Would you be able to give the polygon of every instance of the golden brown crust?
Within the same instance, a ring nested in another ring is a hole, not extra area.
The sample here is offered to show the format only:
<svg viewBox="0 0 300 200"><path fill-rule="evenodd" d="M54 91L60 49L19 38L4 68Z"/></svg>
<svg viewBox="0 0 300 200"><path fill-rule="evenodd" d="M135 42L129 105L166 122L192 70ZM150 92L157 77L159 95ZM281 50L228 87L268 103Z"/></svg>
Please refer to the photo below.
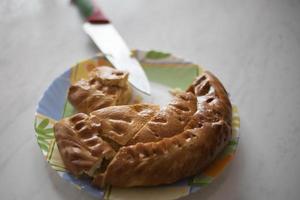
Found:
<svg viewBox="0 0 300 200"><path fill-rule="evenodd" d="M150 104L134 104L136 105L117 106L113 106L105 108L92 112L90 116L94 116L98 118L101 124L101 131L102 129L101 137L108 138L114 142L120 145L124 145L135 135L137 131L141 129L141 127L153 117L159 109L159 106Z"/></svg>
<svg viewBox="0 0 300 200"><path fill-rule="evenodd" d="M131 97L131 89L128 83L128 73L110 67L102 66L94 69L89 75L89 80L81 80L72 85L69 89L68 96L70 103L74 106L77 111L85 113L89 113L95 110L106 107L116 105L120 105L127 104Z"/></svg>
<svg viewBox="0 0 300 200"><path fill-rule="evenodd" d="M205 71L203 75L198 77L193 83L187 90L194 93L197 97L198 103L198 109L206 119L206 120L210 121L222 118L227 122L227 124L231 125L232 109L230 101L228 97L228 94L224 87L218 79L211 72Z"/></svg>
<svg viewBox="0 0 300 200"><path fill-rule="evenodd" d="M90 79L91 78L95 78L103 84L103 85L108 86L114 86L118 87L123 88L128 86L128 73L114 68L105 66L100 66L102 67L98 67L94 68L89 74Z"/></svg>
<svg viewBox="0 0 300 200"><path fill-rule="evenodd" d="M94 179L93 183L98 186L110 185L124 187L126 187L165 184L173 182L185 177L193 175L200 171L209 164L229 141L231 136L231 105L226 91L218 79L208 72L206 72L194 82L187 91L193 93L197 96L198 104L198 108L185 128L185 130L181 133L169 138L164 138L157 142L139 143L129 146L122 147L108 166L105 172L97 175Z"/></svg>
<svg viewBox="0 0 300 200"><path fill-rule="evenodd" d="M182 132L187 123L195 112L197 108L197 101L195 95L190 92L188 93L182 93L176 96L168 105L168 106L156 114L137 134L129 141L128 145L137 144L135 143L141 142L145 143L147 142L158 141L166 137L171 137L177 134Z"/></svg>

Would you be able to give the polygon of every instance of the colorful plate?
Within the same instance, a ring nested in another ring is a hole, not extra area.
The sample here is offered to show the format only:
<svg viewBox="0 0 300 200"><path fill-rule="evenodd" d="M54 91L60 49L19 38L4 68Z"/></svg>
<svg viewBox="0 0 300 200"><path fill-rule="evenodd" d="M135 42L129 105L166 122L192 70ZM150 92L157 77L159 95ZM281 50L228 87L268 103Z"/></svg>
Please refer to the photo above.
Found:
<svg viewBox="0 0 300 200"><path fill-rule="evenodd" d="M37 107L34 124L36 133L37 141L47 161L51 166L62 178L68 181L81 190L83 190L98 198L109 199L175 199L189 194L198 190L212 182L223 170L226 165L231 161L234 156L237 146L239 137L238 133L240 120L238 114L237 107L233 104L233 137L227 146L223 151L211 165L197 175L193 177L185 179L173 184L155 187L144 187L124 189L124 188L109 187L104 189L99 189L92 186L89 179L79 179L67 172L61 159L54 137L53 126L56 121L64 117L72 115L75 111L66 98L68 89L70 85L80 79L87 77L87 73L95 67L101 65L111 65L102 54L91 59L80 62L66 71L52 82L43 95ZM143 101L157 103L161 105L166 105L169 101L171 97L170 90L184 90L190 85L194 78L202 73L203 69L197 65L178 58L170 54L154 51L147 52L137 50L132 52L142 65L151 83L152 93L152 97L147 97L136 91L134 93L135 100L143 99Z"/></svg>

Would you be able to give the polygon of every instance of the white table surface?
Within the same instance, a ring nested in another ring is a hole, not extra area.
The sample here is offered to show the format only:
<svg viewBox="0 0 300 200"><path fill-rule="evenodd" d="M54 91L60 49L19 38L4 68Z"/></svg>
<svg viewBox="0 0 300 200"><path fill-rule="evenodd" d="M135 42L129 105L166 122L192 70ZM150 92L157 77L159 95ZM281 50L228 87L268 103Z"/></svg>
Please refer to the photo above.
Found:
<svg viewBox="0 0 300 200"><path fill-rule="evenodd" d="M246 1L222 0L215 1L209 0L101 0L101 4L106 13L111 19L130 47L148 50L155 49L170 52L200 64L217 75L222 81L239 107L241 119L241 138L235 159L218 179L203 190L183 199L244 199L248 200L257 199L300 199L300 16L300 0L250 0ZM1 115L0 126L0 200L18 199L45 200L50 199L65 200L94 199L88 195L79 191L59 177L46 163L36 142L33 127L35 107L41 94L52 80L75 62L93 56L98 50L81 29L82 21L77 9L66 0L0 0L0 111Z"/></svg>

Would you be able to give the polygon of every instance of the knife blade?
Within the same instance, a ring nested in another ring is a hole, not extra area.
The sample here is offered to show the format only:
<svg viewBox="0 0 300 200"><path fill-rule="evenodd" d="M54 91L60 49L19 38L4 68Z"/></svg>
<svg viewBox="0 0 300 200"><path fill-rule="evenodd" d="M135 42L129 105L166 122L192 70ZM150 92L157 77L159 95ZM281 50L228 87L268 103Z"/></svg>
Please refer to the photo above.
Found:
<svg viewBox="0 0 300 200"><path fill-rule="evenodd" d="M124 70L129 72L129 82L137 89L144 93L150 95L150 85L147 77L141 65L135 58L131 56L131 52L127 46L125 42L117 31L112 24L97 5L93 2L89 0L72 0L77 5L81 12L87 19L83 26L84 31L88 34L100 50L112 64L116 69Z"/></svg>

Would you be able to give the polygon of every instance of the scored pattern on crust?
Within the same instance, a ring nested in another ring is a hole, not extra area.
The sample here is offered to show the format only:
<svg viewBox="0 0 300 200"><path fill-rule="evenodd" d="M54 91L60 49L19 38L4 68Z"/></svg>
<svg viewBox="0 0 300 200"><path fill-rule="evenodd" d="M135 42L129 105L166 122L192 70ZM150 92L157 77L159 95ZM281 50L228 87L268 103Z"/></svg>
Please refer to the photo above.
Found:
<svg viewBox="0 0 300 200"><path fill-rule="evenodd" d="M98 120L83 113L79 113L69 118L66 118L58 122L54 125L54 129L56 141L64 162L67 168L74 174L78 176L84 173L92 175L96 169L96 165L100 165L104 159L111 160L115 154L115 152L113 148L99 136L99 130L100 124Z"/></svg>
<svg viewBox="0 0 300 200"><path fill-rule="evenodd" d="M156 114L160 107L156 105L146 104L135 104L137 105L123 106L117 106L104 108L93 112L89 115L95 116L100 120L102 133L101 134L102 138L107 138L120 145L125 145L136 133L138 131L149 121L154 114Z"/></svg>
<svg viewBox="0 0 300 200"><path fill-rule="evenodd" d="M77 82L70 87L68 94L68 98L70 102L75 108L78 112L89 113L95 110L106 107L116 105L121 105L126 104L129 102L131 95L131 89L128 83L128 73L123 71L118 70L111 67L103 66L94 69L90 72L88 80L83 79Z"/></svg>
<svg viewBox="0 0 300 200"><path fill-rule="evenodd" d="M167 107L163 109L154 116L135 136L129 141L128 145L135 144L139 142L146 143L144 142L158 141L166 137L171 137L183 131L185 126L195 112L197 108L197 102L196 98L194 94L189 92L190 93L182 93L178 95L169 103Z"/></svg>

